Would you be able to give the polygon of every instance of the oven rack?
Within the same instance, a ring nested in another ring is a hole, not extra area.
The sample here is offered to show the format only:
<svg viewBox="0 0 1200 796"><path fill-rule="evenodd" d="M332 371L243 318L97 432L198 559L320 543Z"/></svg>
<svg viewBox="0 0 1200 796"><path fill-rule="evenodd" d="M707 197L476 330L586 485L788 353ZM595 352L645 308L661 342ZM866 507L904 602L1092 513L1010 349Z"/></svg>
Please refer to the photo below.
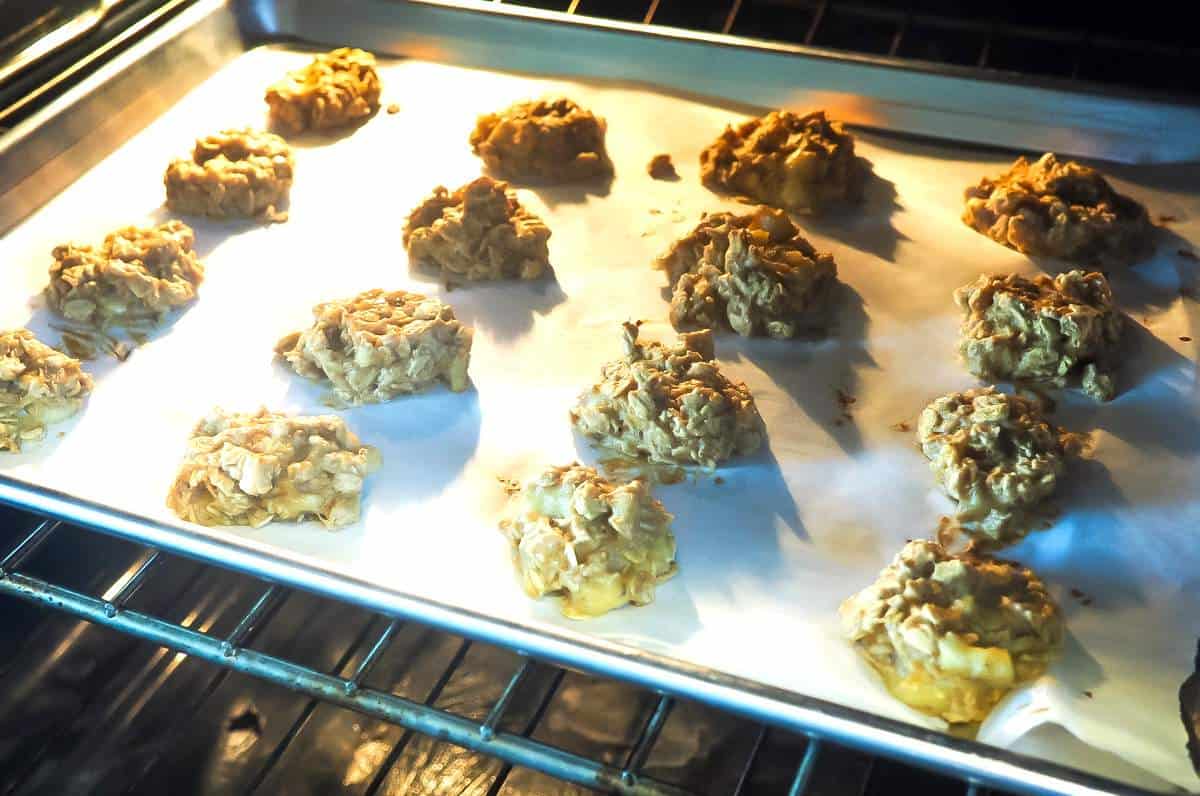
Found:
<svg viewBox="0 0 1200 796"><path fill-rule="evenodd" d="M252 645L293 590L254 578L256 596L227 633L206 632L131 606L135 596L165 568L172 556L151 547L138 547L127 568L86 590L70 587L26 571L26 565L54 537L72 526L22 513L23 526L0 556L0 594L58 611L149 643L302 694L317 703L334 705L501 760L505 765L487 793L498 793L513 767L523 767L600 792L644 796L683 796L696 792L655 778L643 770L677 701L672 696L655 692L652 705L621 765L614 765L531 737L567 671L518 653L519 663L481 722L433 704L461 664L473 642L464 639L424 700L410 699L366 684L368 677L406 622L376 614L355 640L354 655L345 652L332 673L256 649ZM815 734L805 737L787 792L791 796L810 794L814 771L827 758L845 757L847 751ZM536 707L516 731L504 728L515 698L534 679L548 684L535 699ZM754 743L739 769L732 795L750 793L748 782L770 728L754 725ZM961 781L959 793L975 796L991 793L973 783ZM862 793L867 784L864 777L837 793ZM272 753L272 760L282 756L285 746Z"/></svg>

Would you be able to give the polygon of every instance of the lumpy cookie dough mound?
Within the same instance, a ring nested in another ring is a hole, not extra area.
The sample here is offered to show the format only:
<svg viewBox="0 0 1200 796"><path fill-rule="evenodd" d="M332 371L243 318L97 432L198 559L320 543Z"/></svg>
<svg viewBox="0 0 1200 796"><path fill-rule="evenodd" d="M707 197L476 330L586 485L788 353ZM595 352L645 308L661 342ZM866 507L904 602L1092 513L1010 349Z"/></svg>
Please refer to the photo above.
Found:
<svg viewBox="0 0 1200 796"><path fill-rule="evenodd" d="M0 332L0 452L20 452L23 445L39 441L44 438L48 426L66 419L77 413L93 387L93 379L82 370L79 361L37 340L32 332L25 329Z"/></svg>
<svg viewBox="0 0 1200 796"><path fill-rule="evenodd" d="M1070 262L1105 267L1123 267L1149 256L1153 248L1153 226L1146 210L1140 203L1115 191L1098 171L1073 161L1060 162L1053 154L1047 153L1033 163L1021 156L1008 171L996 178L983 178L978 185L966 189L963 220L968 226L1002 244L1027 254L1053 257Z"/></svg>
<svg viewBox="0 0 1200 796"><path fill-rule="evenodd" d="M179 221L171 220L154 227L142 228L131 226L117 230L107 236L99 247L69 243L55 247L45 296L50 307L68 320L98 328L160 323L168 312L195 299L197 288L204 278L204 269L192 248L195 239L192 229Z"/></svg>
<svg viewBox="0 0 1200 796"><path fill-rule="evenodd" d="M845 634L865 660L881 675L892 695L912 708L954 723L981 722L1008 690L1041 677L1061 645L1064 631L1060 612L1043 584L1032 571L1013 563L980 557L950 555L936 541L910 541L873 584L844 602L840 610Z"/></svg>
<svg viewBox="0 0 1200 796"><path fill-rule="evenodd" d="M704 185L715 191L747 197L752 201L799 213L819 213L834 205L861 200L867 168L856 156L853 136L845 131L841 123L829 120L822 110L803 115L779 110L726 129L714 143L701 152L701 178Z"/></svg>
<svg viewBox="0 0 1200 796"><path fill-rule="evenodd" d="M1075 270L1054 277L1039 275L1030 280L1017 275L983 276L954 292L955 301L964 313L959 349L969 372L986 381L1034 382L1060 387L1079 383L1085 393L1097 400L1108 401L1115 395L1115 382L1111 368L1123 327L1123 315L1115 308L1108 280L1100 273Z"/></svg>
<svg viewBox="0 0 1200 796"><path fill-rule="evenodd" d="M402 238L412 264L439 274L448 284L506 278L537 279L550 269L547 241L552 233L540 218L523 207L506 183L483 176L452 192L441 186L410 214Z"/></svg>
<svg viewBox="0 0 1200 796"><path fill-rule="evenodd" d="M248 129L228 130L197 140L191 158L176 159L168 167L164 177L168 208L180 213L220 217L276 217L278 210L288 198L293 178L294 163L290 148L278 135Z"/></svg>
<svg viewBox="0 0 1200 796"><path fill-rule="evenodd" d="M651 494L649 485L641 479L619 484L603 478L592 468L574 464L567 467L551 467L524 488L519 497L519 507L512 518L501 522L501 530L513 545L514 560L527 593L535 599L551 593L563 595L560 605L563 615L575 619L598 616L626 604L645 605L653 601L657 585L676 573L676 543L670 527L673 518Z"/></svg>
<svg viewBox="0 0 1200 796"><path fill-rule="evenodd" d="M627 322L624 326L625 356L602 367L602 381L581 395L570 416L576 429L598 446L622 456L669 464L698 464L710 469L734 455L751 453L759 448L764 438L763 424L747 385L725 378L714 359L711 331L683 334L673 346L656 343L638 344L638 325Z"/></svg>
<svg viewBox="0 0 1200 796"><path fill-rule="evenodd" d="M606 121L566 97L519 102L500 112L480 116L470 137L470 146L493 175L509 180L535 179L549 183L559 183L613 175L613 167L605 148Z"/></svg>
<svg viewBox="0 0 1200 796"><path fill-rule="evenodd" d="M655 262L656 267L667 272L673 288L670 317L675 328L727 326L743 336L764 335L776 338L790 338L802 331L827 326L832 293L838 274L832 255L818 252L782 211L762 207L750 214L717 213L705 215L698 226Z"/></svg>
<svg viewBox="0 0 1200 796"><path fill-rule="evenodd" d="M355 48L340 48L317 56L305 67L288 73L284 78L268 87L265 96L272 125L290 134L311 130L322 130L343 127L366 119L379 108L381 85L375 68L376 60L371 53Z"/></svg>
<svg viewBox="0 0 1200 796"><path fill-rule="evenodd" d="M218 409L197 424L188 443L188 452L168 496L167 506L183 520L207 526L246 525L257 528L275 520L296 522L313 517L332 529L358 521L365 477L382 464L377 449L363 445L338 416L287 416L262 409L253 414L227 413Z"/></svg>
<svg viewBox="0 0 1200 796"><path fill-rule="evenodd" d="M436 299L410 292L373 289L349 299L322 303L313 308L314 322L310 328L287 335L276 344L276 353L304 377L329 383L337 403L351 404L376 403L424 390L440 380L457 393L469 386L467 373L473 331L458 321L452 308Z"/></svg>
<svg viewBox="0 0 1200 796"><path fill-rule="evenodd" d="M1071 436L1047 422L1037 404L1020 396L1001 393L992 386L941 396L922 411L918 425L918 440L941 487L958 504L955 518L967 532L986 544L1002 545L1017 541L1031 530L1036 518L1030 511L1054 493L1069 456L1077 451Z"/></svg>

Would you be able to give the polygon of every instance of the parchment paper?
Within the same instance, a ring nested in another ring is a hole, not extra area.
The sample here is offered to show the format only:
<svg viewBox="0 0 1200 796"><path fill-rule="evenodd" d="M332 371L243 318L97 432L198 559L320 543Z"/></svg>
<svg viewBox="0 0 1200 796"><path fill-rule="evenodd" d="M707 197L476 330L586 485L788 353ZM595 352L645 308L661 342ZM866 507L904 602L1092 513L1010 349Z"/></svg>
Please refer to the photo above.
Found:
<svg viewBox="0 0 1200 796"><path fill-rule="evenodd" d="M369 581L527 625L591 634L917 724L940 726L891 699L840 636L836 610L842 599L870 582L908 538L928 535L952 505L938 493L911 431L896 431L937 394L975 384L954 357L957 317L949 293L985 270L1035 272L1039 265L976 234L959 221L962 188L1010 162L1013 156L862 134L859 151L875 164L865 209L830 220L799 219L818 247L834 252L846 290L836 333L820 342L717 339L725 371L751 386L768 427L770 449L720 470L656 492L676 518L681 574L660 588L655 604L580 623L561 618L553 600L531 601L520 589L495 521L506 500L497 477L525 479L547 464L595 457L568 427L567 409L619 349L619 322L644 318L647 337L670 335L662 278L649 261L707 211L736 207L698 185L698 152L741 112L621 85L560 83L409 61L385 64L383 103L400 105L346 136L300 140L289 222L273 226L192 220L208 271L197 302L125 362L91 363L99 384L79 420L56 427L40 450L0 458L0 473L172 523L163 502L194 422L212 407L322 413L321 390L271 361L275 339L308 323L312 304L374 287L416 289L443 297L476 329L468 393L431 393L343 413L353 430L384 453L384 468L370 482L361 524L334 534L314 524L210 531L235 545L242 537L286 549ZM1196 262L1177 253L1200 236L1200 170L1174 167L1117 171L1115 183L1159 213L1174 216L1155 260L1113 277L1117 295L1132 318L1119 398L1103 406L1068 392L1055 418L1071 430L1095 432L1095 456L1075 468L1061 498L1062 519L1009 552L1050 582L1070 629L1065 656L1044 680L1005 701L980 731L982 741L1010 746L1046 722L1157 777L1118 771L1118 776L1194 789L1200 784L1187 762L1175 698L1200 630L1198 442L1195 303L1179 296L1195 287ZM480 172L466 141L476 115L525 97L560 89L608 119L613 185L520 190L520 198L550 225L556 281L463 288L452 292L408 271L399 236L406 213L439 183L454 188ZM161 174L170 158L188 152L195 137L224 127L263 123L262 89L308 55L259 48L229 65L14 231L0 245L0 328L26 325L55 343L40 297L53 246L70 239L97 242L115 226L163 219ZM683 180L652 182L644 166L658 152L671 153ZM1067 762L1102 772L1101 757L1078 745ZM838 388L855 397L850 422L839 422ZM1035 739L1023 751L1063 758Z"/></svg>

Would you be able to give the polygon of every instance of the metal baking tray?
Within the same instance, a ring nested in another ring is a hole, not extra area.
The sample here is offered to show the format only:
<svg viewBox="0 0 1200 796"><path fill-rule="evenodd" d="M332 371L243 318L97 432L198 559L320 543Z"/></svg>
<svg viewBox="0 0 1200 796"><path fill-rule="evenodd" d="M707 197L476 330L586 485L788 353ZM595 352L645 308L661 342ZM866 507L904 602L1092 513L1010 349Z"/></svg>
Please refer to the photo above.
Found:
<svg viewBox="0 0 1200 796"><path fill-rule="evenodd" d="M860 126L978 145L1057 151L1115 161L1172 163L1197 158L1200 146L1188 132L1200 122L1200 110L1112 94L1074 92L1053 84L990 82L957 68L910 69L890 60L840 56L807 49L604 22L566 25L552 14L516 9L496 15L488 3L392 2L256 2L230 3L195 2L68 93L0 138L0 229L8 231L177 104L182 96L263 42L351 43L388 55L516 73L601 81L599 91L644 87L739 108L821 105ZM294 549L247 534L198 531L82 498L72 489L52 489L4 474L0 468L0 499L129 538L432 624L563 664L605 673L923 766L950 770L993 787L1048 793L1136 792L1099 776L779 688L681 658L651 639L603 638L584 627L549 626L472 610L402 588L401 580L352 572L299 546ZM1183 215L1196 207L1197 169L1174 166L1162 197L1176 196ZM899 148L914 159L946 149L911 141ZM988 256L1015 263L1019 258L979 238ZM396 239L406 200L374 196L394 204ZM1007 159L956 145L963 158ZM558 196L561 205L587 204L588 198ZM297 201L291 225L306 224ZM641 163L625 163L618 169L639 170ZM886 252L867 252L882 263Z"/></svg>

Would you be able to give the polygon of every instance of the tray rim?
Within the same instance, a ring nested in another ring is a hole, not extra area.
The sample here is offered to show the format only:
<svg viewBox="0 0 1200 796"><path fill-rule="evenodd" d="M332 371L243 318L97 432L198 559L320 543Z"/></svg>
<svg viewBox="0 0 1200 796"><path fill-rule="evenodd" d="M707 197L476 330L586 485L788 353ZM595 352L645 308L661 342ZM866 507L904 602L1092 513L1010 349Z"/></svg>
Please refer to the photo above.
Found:
<svg viewBox="0 0 1200 796"><path fill-rule="evenodd" d="M212 535L142 517L49 488L38 486L0 472L0 502L81 525L87 528L373 609L387 614L412 619L483 642L499 644L531 656L629 681L666 693L692 699L809 735L822 737L924 768L947 772L988 787L1047 794L1157 794L1069 767L887 718L654 653L561 630L533 629L335 573L301 556L269 548L243 536L222 540ZM188 11L151 33L145 40L36 115L0 137L0 152L31 135L103 88L123 70L213 17L235 15L240 32L260 35L264 32L247 26L246 7L263 2L231 0L198 0ZM663 35L651 28L610 23L614 27L638 27L624 32L640 36ZM446 6L445 0L417 0L413 5ZM243 50L263 42L252 35L240 43ZM24 218L5 219L0 230L19 224ZM10 191L19 192L23 181L17 180ZM271 41L288 41L278 34Z"/></svg>

